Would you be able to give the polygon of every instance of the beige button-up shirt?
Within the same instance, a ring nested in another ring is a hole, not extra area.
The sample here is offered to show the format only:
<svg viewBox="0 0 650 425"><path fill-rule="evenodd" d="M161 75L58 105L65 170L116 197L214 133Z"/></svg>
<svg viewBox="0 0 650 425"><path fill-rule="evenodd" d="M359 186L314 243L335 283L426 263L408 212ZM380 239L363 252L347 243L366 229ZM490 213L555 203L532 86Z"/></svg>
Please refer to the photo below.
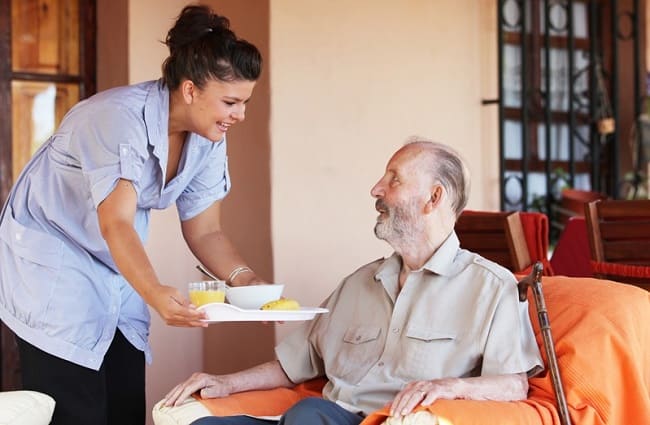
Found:
<svg viewBox="0 0 650 425"><path fill-rule="evenodd" d="M328 382L322 392L325 398L338 403L349 410L367 414L390 402L408 382L449 377L465 377L522 373L543 365L529 318L527 302L519 302L515 278L508 270L475 254L460 248L457 236L453 232L422 268L411 273L400 292L398 280L402 260L397 254L365 265L346 278L323 304L330 312L305 324L276 347L276 355L288 377L297 383L319 376L327 376Z"/></svg>

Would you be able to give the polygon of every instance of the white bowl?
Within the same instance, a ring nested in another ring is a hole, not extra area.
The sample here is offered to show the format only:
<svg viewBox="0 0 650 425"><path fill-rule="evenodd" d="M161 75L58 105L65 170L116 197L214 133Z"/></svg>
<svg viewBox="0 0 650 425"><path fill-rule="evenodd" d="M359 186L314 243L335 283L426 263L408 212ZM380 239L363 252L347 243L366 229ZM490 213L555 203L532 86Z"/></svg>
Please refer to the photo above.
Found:
<svg viewBox="0 0 650 425"><path fill-rule="evenodd" d="M229 303L243 309L251 309L255 310L260 308L264 304L270 301L280 299L284 288L284 284L263 284L261 285L257 285L230 287L226 287L226 298Z"/></svg>

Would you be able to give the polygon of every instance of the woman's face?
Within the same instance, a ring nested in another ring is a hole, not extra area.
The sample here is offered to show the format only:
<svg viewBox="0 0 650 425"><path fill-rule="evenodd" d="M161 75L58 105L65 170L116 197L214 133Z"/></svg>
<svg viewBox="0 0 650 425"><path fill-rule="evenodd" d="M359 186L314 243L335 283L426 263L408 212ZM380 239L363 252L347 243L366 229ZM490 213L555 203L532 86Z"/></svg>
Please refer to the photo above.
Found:
<svg viewBox="0 0 650 425"><path fill-rule="evenodd" d="M244 80L225 82L217 80L209 80L201 90L195 85L188 91L186 99L190 99L188 121L188 130L204 137L214 142L221 140L225 134L232 125L245 119L245 111L246 105L251 96L256 82Z"/></svg>

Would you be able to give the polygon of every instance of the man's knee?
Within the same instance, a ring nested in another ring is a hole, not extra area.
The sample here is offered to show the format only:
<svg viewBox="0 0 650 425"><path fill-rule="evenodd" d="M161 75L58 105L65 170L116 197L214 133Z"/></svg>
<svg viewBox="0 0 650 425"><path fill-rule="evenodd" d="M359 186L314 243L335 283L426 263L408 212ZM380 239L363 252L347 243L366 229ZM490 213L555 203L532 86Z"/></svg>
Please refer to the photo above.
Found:
<svg viewBox="0 0 650 425"><path fill-rule="evenodd" d="M313 419L315 415L326 410L332 402L326 400L321 398L314 397L310 397L301 400L292 406L285 414L281 423L285 423L289 424L298 423L302 420Z"/></svg>
<svg viewBox="0 0 650 425"><path fill-rule="evenodd" d="M335 403L321 398L312 397L303 399L297 403L288 410L280 421L279 425L302 425L306 424L319 425L358 425L362 420L361 416L351 413L339 406Z"/></svg>
<svg viewBox="0 0 650 425"><path fill-rule="evenodd" d="M269 424L270 422L246 416L230 416L222 417L208 416L196 420L189 425L262 425Z"/></svg>

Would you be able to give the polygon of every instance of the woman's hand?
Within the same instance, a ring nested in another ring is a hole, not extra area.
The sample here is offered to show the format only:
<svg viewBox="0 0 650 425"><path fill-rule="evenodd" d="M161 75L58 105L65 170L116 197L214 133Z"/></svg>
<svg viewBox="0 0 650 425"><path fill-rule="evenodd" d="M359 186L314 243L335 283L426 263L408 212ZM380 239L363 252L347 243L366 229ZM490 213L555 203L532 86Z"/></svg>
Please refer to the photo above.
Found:
<svg viewBox="0 0 650 425"><path fill-rule="evenodd" d="M225 378L220 376L203 373L194 373L185 381L174 387L164 398L164 406L176 406L199 390L201 398L215 398L229 396L232 391Z"/></svg>
<svg viewBox="0 0 650 425"><path fill-rule="evenodd" d="M208 327L207 323L200 320L207 319L205 312L199 311L185 299L177 289L169 286L159 285L160 286L154 287L143 296L145 300L159 315L167 325L183 327Z"/></svg>

